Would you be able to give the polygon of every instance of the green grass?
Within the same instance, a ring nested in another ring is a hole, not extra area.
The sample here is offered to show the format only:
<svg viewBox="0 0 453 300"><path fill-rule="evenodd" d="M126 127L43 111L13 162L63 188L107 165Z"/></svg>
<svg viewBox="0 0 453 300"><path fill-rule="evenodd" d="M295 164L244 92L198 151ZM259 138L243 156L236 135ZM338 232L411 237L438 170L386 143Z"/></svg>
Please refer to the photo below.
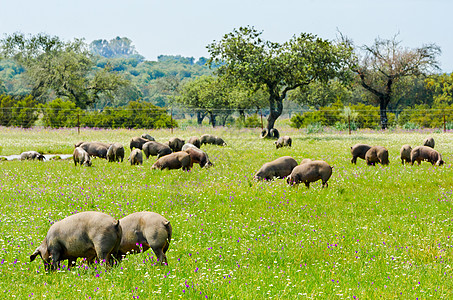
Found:
<svg viewBox="0 0 453 300"><path fill-rule="evenodd" d="M0 204L0 295L10 298L69 299L182 298L292 298L296 296L307 298L361 299L368 298L451 298L453 282L451 265L453 252L452 211L453 177L452 171L453 151L450 134L426 132L354 132L351 136L328 131L308 136L305 131L282 127L279 132L293 137L293 147L276 150L273 141L258 139L260 130L244 129L240 130L187 127L183 129L148 131L160 142L166 141L171 135L186 138L208 132L221 136L229 145L225 147L202 146L216 166L205 170L196 166L191 172L150 170L155 158L145 161L143 167L131 166L127 163L108 163L104 160L95 159L91 168L75 167L70 160L40 162L30 161L1 161ZM100 266L87 266L79 261L78 267L46 274L41 260L29 263L29 256L40 243L51 224L73 213L97 209L118 218L133 212L145 210L157 212L169 219L173 227L173 236L167 256L170 266L159 266L152 251L127 257L118 267L107 270ZM71 154L75 143L81 140L124 143L127 157L130 137L141 135L143 130L82 130L79 136L75 130L18 129L0 128L1 155L19 154L28 149L46 153ZM292 155L298 162L304 158L323 159L335 167L328 188L323 190L319 181L307 189L303 186L289 187L284 180L257 183L252 177L262 164L284 155ZM398 156L402 144L420 145L427 135L433 136L446 164L440 168L424 162L421 166L402 166ZM360 158L356 165L351 165L349 147L360 142L389 148L391 165L368 167Z"/></svg>

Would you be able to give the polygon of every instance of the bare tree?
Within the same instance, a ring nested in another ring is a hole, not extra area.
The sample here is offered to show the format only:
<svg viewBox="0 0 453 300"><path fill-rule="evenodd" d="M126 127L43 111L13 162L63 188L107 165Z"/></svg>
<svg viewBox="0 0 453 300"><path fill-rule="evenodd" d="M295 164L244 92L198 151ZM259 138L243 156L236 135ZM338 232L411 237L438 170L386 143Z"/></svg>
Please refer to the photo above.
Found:
<svg viewBox="0 0 453 300"><path fill-rule="evenodd" d="M358 76L359 81L363 88L375 96L380 106L380 120L382 129L386 129L388 125L387 114L387 106L393 99L393 88L395 83L406 77L415 77L429 74L439 69L437 57L441 52L440 47L434 44L424 45L419 48L412 49L400 46L401 42L397 40L397 34L390 40L377 38L373 45L358 47L357 59L356 64L351 68Z"/></svg>

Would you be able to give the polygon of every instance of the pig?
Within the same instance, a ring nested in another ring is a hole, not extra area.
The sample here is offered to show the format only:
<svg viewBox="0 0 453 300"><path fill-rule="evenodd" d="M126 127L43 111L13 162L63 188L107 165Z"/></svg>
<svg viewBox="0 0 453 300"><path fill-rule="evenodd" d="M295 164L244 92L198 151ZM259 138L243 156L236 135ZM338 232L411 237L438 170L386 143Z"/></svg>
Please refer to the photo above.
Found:
<svg viewBox="0 0 453 300"><path fill-rule="evenodd" d="M157 154L157 158L173 153L170 147L161 143L155 141L151 141L146 143L142 146L142 148L147 160L150 156L156 156Z"/></svg>
<svg viewBox="0 0 453 300"><path fill-rule="evenodd" d="M410 145L406 144L407 145L403 145L400 151L400 155L401 161L403 165L406 163L411 163L411 154L412 148Z"/></svg>
<svg viewBox="0 0 453 300"><path fill-rule="evenodd" d="M170 139L168 142L168 145L171 149L173 152L177 152L181 151L183 146L185 142L185 141L179 138L175 137L171 138Z"/></svg>
<svg viewBox="0 0 453 300"><path fill-rule="evenodd" d="M113 266L114 259L118 259L118 252L120 245L122 233L122 229L119 221L104 213L95 211L86 211L69 216L53 224L48 231L46 236L39 247L30 256L31 263L39 254L44 263L46 271L51 270L56 270L60 265L60 261L68 259L69 265L75 264L78 257L83 257L87 259L89 263L93 262L96 258L101 262L107 262L108 265Z"/></svg>
<svg viewBox="0 0 453 300"><path fill-rule="evenodd" d="M434 164L440 166L444 164L444 162L440 153L430 147L426 146L418 146L411 150L411 164L413 165L416 160L420 166L422 160L423 161L427 161L434 165Z"/></svg>
<svg viewBox="0 0 453 300"><path fill-rule="evenodd" d="M141 135L141 139L142 138L146 139L150 141L155 141L154 137L153 137L150 135L145 133Z"/></svg>
<svg viewBox="0 0 453 300"><path fill-rule="evenodd" d="M144 211L142 212L135 212L121 219L120 222L122 229L122 236L118 254L120 257L124 257L127 253L137 253L141 251L145 251L151 248L157 257L158 261L162 264L168 265L166 254L171 240L172 232L172 227L169 221L158 213Z"/></svg>
<svg viewBox="0 0 453 300"><path fill-rule="evenodd" d="M110 144L99 142L84 142L86 143L82 143L79 147L83 149L91 156L107 159L107 153L108 149L110 146Z"/></svg>
<svg viewBox="0 0 453 300"><path fill-rule="evenodd" d="M84 149L80 147L76 147L73 152L73 156L74 164L76 167L78 162L80 166L84 165L85 166L91 166L92 164L91 159L89 155Z"/></svg>
<svg viewBox="0 0 453 300"><path fill-rule="evenodd" d="M142 150L142 147L145 143L151 141L142 137L133 137L130 142L130 149L132 152L133 148L136 148Z"/></svg>
<svg viewBox="0 0 453 300"><path fill-rule="evenodd" d="M160 158L152 165L151 169L161 169L159 170L167 169L171 170L172 169L178 169L182 168L184 170L190 170L190 166L191 160L190 156L187 152L183 151L178 151L162 157Z"/></svg>
<svg viewBox="0 0 453 300"><path fill-rule="evenodd" d="M199 164L201 168L213 166L213 165L210 161L208 155L203 151L194 146L192 147L187 147L184 151L188 153L190 156L191 161L190 166L190 168L192 168L194 163L198 163ZM187 145L186 143L185 146Z"/></svg>
<svg viewBox="0 0 453 300"><path fill-rule="evenodd" d="M388 165L389 163L388 155L388 151L385 147L379 146L373 146L366 152L365 157L365 158L367 165L375 165L376 163L380 163L383 165Z"/></svg>
<svg viewBox="0 0 453 300"><path fill-rule="evenodd" d="M287 183L291 185L296 185L303 182L308 189L311 182L315 182L322 179L322 187L328 187L328 181L332 174L332 168L327 162L320 160L308 161L308 160L300 165L295 167L292 171L290 175L287 179Z"/></svg>
<svg viewBox="0 0 453 300"><path fill-rule="evenodd" d="M142 151L139 149L135 149L133 150L132 150L130 155L128 159L130 161L131 165L142 165L143 163L143 158Z"/></svg>
<svg viewBox="0 0 453 300"><path fill-rule="evenodd" d="M75 144L74 145L75 148L80 147L81 144L86 143L84 141L80 141Z"/></svg>
<svg viewBox="0 0 453 300"><path fill-rule="evenodd" d="M201 146L201 142L199 138L195 136L193 136L189 138L188 143L189 143L197 147L198 148L202 147Z"/></svg>
<svg viewBox="0 0 453 300"><path fill-rule="evenodd" d="M367 151L371 148L371 146L366 144L357 144L351 147L351 152L352 156L351 163L356 164L356 163L358 157L365 160L365 155Z"/></svg>
<svg viewBox="0 0 453 300"><path fill-rule="evenodd" d="M276 149L278 149L282 147L291 147L292 143L292 141L291 137L287 136L283 136L273 143L276 145Z"/></svg>
<svg viewBox="0 0 453 300"><path fill-rule="evenodd" d="M122 144L118 143L114 143L108 148L107 153L107 158L109 162L119 162L119 161L123 162L123 161L125 154L124 146Z"/></svg>
<svg viewBox="0 0 453 300"><path fill-rule="evenodd" d="M433 138L431 137L429 137L425 139L423 143L424 146L428 146L429 147L434 148L435 143Z"/></svg>
<svg viewBox="0 0 453 300"><path fill-rule="evenodd" d="M220 137L209 134L205 134L200 137L200 144L202 145L206 144L210 144L222 146L226 146L226 145L225 141L221 138Z"/></svg>
<svg viewBox="0 0 453 300"><path fill-rule="evenodd" d="M265 163L257 172L254 176L255 179L260 180L271 180L275 177L278 178L282 178L290 175L294 167L298 165L295 159L289 156L283 156L273 161Z"/></svg>
<svg viewBox="0 0 453 300"><path fill-rule="evenodd" d="M27 152L22 152L20 156L20 160L34 160L36 159L41 161L45 160L45 156L36 151L25 151Z"/></svg>

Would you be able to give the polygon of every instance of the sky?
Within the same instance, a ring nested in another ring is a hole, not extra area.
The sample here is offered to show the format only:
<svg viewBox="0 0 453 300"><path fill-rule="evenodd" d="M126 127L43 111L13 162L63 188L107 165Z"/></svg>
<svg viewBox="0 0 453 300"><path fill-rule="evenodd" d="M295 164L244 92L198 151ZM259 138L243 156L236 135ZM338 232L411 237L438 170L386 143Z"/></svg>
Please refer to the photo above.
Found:
<svg viewBox="0 0 453 300"><path fill-rule="evenodd" d="M224 35L241 26L252 26L263 32L264 39L276 42L285 42L295 35L305 32L314 34L324 39L334 40L339 32L351 39L359 46L372 44L376 38L391 39L396 35L402 46L414 48L433 43L441 47L442 53L438 58L442 72L453 72L453 19L451 15L453 8L453 1L449 0L275 0L230 0L226 1L206 0L76 0L0 0L0 38L18 31L27 34L45 33L67 41L83 37L88 43L98 39L110 40L118 36L130 38L138 52L148 60L157 60L158 55L178 55L197 58L209 56L206 46L215 41L221 40Z"/></svg>

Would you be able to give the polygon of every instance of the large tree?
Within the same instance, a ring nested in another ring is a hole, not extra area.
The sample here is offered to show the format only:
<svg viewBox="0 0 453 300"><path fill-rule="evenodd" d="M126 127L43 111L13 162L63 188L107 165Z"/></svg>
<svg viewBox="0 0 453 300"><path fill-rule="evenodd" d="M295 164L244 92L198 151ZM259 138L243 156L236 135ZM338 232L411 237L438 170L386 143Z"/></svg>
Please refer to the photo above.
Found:
<svg viewBox="0 0 453 300"><path fill-rule="evenodd" d="M363 46L358 49L357 60L351 69L357 74L359 81L363 88L375 96L380 107L380 118L381 128L385 130L388 126L387 111L388 104L394 99L394 88L396 84L409 77L415 77L428 74L439 69L438 63L436 59L441 52L439 47L434 44L425 45L419 48L412 49L401 46L401 41L396 40L396 35L391 39L385 39L377 38L371 46Z"/></svg>
<svg viewBox="0 0 453 300"><path fill-rule="evenodd" d="M353 49L346 44L332 42L307 33L303 33L282 44L261 39L262 32L258 31L252 27L241 27L226 35L219 41L215 41L207 47L210 53L209 66L219 66L216 71L221 77L233 82L245 82L251 89L258 89L264 86L269 96L268 100L270 111L268 118L267 130L272 129L277 118L282 114L283 102L288 92L316 81L326 82L333 78L344 78L346 68Z"/></svg>
<svg viewBox="0 0 453 300"><path fill-rule="evenodd" d="M227 86L220 78L212 76L201 76L191 81L189 81L182 87L179 95L175 97L176 102L180 103L197 111L197 119L199 125L205 116L208 115L211 123L214 128L216 125L216 118L218 114L231 113L229 100Z"/></svg>
<svg viewBox="0 0 453 300"><path fill-rule="evenodd" d="M57 37L53 37L45 34L39 34L28 37L21 33L15 33L0 40L0 49L4 56L12 58L25 68L25 73L32 86L31 95L45 102L52 91L58 97L63 97L69 99L79 107L84 108L93 104L101 94L113 92L128 83L121 76L107 68L93 71L94 64L87 46L83 40L79 39L69 42L64 42Z"/></svg>

